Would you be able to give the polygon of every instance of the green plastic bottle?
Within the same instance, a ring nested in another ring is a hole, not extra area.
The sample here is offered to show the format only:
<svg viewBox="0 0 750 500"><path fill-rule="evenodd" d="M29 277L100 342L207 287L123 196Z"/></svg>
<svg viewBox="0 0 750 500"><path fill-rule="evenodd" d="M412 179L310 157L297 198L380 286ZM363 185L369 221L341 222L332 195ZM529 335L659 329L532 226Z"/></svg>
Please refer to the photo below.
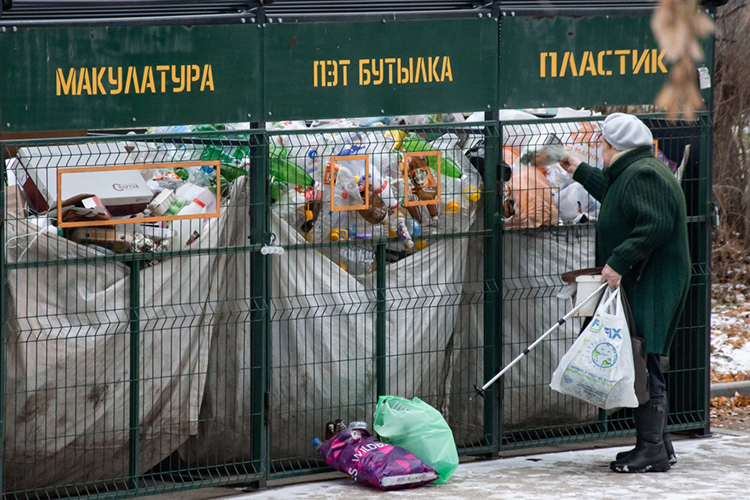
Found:
<svg viewBox="0 0 750 500"><path fill-rule="evenodd" d="M415 132L410 132L406 138L402 140L403 151L410 152L437 151L437 149L431 144L420 137ZM441 173L447 176L455 178L460 178L462 174L461 168L452 160L442 153L441 158ZM437 158L434 156L427 156L428 164L433 170L437 170Z"/></svg>
<svg viewBox="0 0 750 500"><path fill-rule="evenodd" d="M239 161L235 158L225 153L220 147L209 145L204 148L204 149L201 155L201 160L219 160L221 167L221 177L227 182L231 182L243 175L247 175L247 171L241 167Z"/></svg>
<svg viewBox="0 0 750 500"><path fill-rule="evenodd" d="M293 185L298 185L304 188L311 187L314 183L313 179L302 167L282 156L279 149L272 149L269 155L270 165L269 169L272 176L280 181L286 182Z"/></svg>

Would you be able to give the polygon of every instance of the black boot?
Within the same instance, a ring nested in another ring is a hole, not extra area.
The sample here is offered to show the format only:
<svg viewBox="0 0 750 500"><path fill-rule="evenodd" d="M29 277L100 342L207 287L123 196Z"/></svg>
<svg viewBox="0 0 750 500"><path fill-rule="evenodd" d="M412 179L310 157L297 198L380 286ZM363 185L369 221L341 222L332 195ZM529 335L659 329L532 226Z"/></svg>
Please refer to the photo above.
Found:
<svg viewBox="0 0 750 500"><path fill-rule="evenodd" d="M667 429L668 425L668 403L665 397L665 416L662 437L669 459L670 465L675 465L677 462L670 435ZM636 450L640 441L638 434L637 437L636 448L627 451L619 452L616 456L616 461L620 461L624 459ZM637 410L634 413L635 427L638 428L638 423L637 419L640 414Z"/></svg>
<svg viewBox="0 0 750 500"><path fill-rule="evenodd" d="M665 399L659 399L654 399L634 410L637 414L636 421L637 443L636 448L622 459L611 462L610 467L615 472L664 472L670 470L669 456L662 437L666 415L666 408Z"/></svg>

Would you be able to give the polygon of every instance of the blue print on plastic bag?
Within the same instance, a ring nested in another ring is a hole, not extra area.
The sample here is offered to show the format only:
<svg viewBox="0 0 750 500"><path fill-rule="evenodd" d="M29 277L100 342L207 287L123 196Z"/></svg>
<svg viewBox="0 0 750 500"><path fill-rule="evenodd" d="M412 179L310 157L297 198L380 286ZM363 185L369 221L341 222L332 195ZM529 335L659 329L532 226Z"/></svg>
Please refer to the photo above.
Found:
<svg viewBox="0 0 750 500"><path fill-rule="evenodd" d="M592 359L593 363L602 368L612 368L617 362L618 356L616 347L609 343L604 342L597 345L592 352Z"/></svg>

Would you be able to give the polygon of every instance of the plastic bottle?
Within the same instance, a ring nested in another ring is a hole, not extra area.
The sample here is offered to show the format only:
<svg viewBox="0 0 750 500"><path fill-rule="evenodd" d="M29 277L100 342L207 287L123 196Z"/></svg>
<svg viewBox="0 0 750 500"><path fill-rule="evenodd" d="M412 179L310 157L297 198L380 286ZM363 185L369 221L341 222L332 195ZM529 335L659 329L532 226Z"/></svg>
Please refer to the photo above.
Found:
<svg viewBox="0 0 750 500"><path fill-rule="evenodd" d="M205 147L203 152L201 155L201 160L205 161L212 160L219 160L221 167L221 175L226 182L231 182L238 178L238 177L247 175L246 164L222 151L219 147L209 145Z"/></svg>
<svg viewBox="0 0 750 500"><path fill-rule="evenodd" d="M403 151L410 152L414 152L437 151L438 149L431 144L420 137L416 133L412 132L402 141ZM441 173L449 177L460 178L462 174L462 169L452 160L442 153L441 158ZM434 156L427 156L427 163L433 170L437 170L437 158Z"/></svg>
<svg viewBox="0 0 750 500"><path fill-rule="evenodd" d="M179 249L183 249L199 238L202 231L205 220L200 217L195 219L179 220L175 221L172 227L176 232L176 237L179 242ZM206 213L206 206L200 199L195 198L192 202L179 211L178 215L196 215Z"/></svg>
<svg viewBox="0 0 750 500"><path fill-rule="evenodd" d="M402 165L402 170L406 170L408 174L409 189L414 196L421 201L437 200L437 183L426 165L425 157L410 157L407 165ZM437 221L438 217L438 209L436 204L428 204L426 207L432 219ZM409 210L412 217L421 222L421 217L415 214L419 210Z"/></svg>
<svg viewBox="0 0 750 500"><path fill-rule="evenodd" d="M390 231L392 236L398 236L399 240L403 242L409 252L412 252L416 249L410 233L406 225L406 218L400 214L391 219Z"/></svg>
<svg viewBox="0 0 750 500"><path fill-rule="evenodd" d="M304 221L300 229L305 233L309 232L313 227L318 219L323 207L323 197L324 193L321 189L319 184L315 180L315 185L304 192L306 202L304 206Z"/></svg>
<svg viewBox="0 0 750 500"><path fill-rule="evenodd" d="M324 443L323 441L316 437L311 443L315 450L317 451Z"/></svg>
<svg viewBox="0 0 750 500"><path fill-rule="evenodd" d="M406 219L406 226L409 232L413 236L421 236L422 232L422 228L416 220L412 218Z"/></svg>
<svg viewBox="0 0 750 500"><path fill-rule="evenodd" d="M339 166L335 180L335 195L339 195L344 201L341 206L347 205L349 206L358 205L362 205L364 202L360 193L359 185L354 174L346 166ZM336 206L340 206L335 198L334 202Z"/></svg>
<svg viewBox="0 0 750 500"><path fill-rule="evenodd" d="M368 426L366 422L362 421L353 421L349 423L348 428L353 429L363 429L367 430Z"/></svg>
<svg viewBox="0 0 750 500"><path fill-rule="evenodd" d="M343 247L338 249L340 265L352 275L359 275L366 274L374 270L374 265L375 257L374 253L368 251L360 248L352 247Z"/></svg>
<svg viewBox="0 0 750 500"><path fill-rule="evenodd" d="M332 212L330 215L330 228L326 235L329 241L347 241L349 238L355 236L349 232L349 212Z"/></svg>
<svg viewBox="0 0 750 500"><path fill-rule="evenodd" d="M382 176L375 169L371 175L372 189L372 194L381 198L386 206L390 211L395 210L398 205L398 202L391 189L390 184L387 179L380 177Z"/></svg>
<svg viewBox="0 0 750 500"><path fill-rule="evenodd" d="M270 174L280 181L286 182L306 188L314 185L313 178L301 167L298 164L282 155L279 149L272 149L269 155L270 162L269 167Z"/></svg>

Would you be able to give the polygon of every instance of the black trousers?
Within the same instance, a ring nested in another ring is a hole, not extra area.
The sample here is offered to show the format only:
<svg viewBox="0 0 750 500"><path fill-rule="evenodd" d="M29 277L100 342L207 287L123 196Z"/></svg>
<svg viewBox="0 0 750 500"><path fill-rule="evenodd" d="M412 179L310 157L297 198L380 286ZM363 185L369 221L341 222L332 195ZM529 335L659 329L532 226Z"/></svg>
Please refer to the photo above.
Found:
<svg viewBox="0 0 750 500"><path fill-rule="evenodd" d="M651 399L658 399L666 397L666 382L661 370L661 356L658 354L649 354L647 356L647 365L649 381L649 390Z"/></svg>

